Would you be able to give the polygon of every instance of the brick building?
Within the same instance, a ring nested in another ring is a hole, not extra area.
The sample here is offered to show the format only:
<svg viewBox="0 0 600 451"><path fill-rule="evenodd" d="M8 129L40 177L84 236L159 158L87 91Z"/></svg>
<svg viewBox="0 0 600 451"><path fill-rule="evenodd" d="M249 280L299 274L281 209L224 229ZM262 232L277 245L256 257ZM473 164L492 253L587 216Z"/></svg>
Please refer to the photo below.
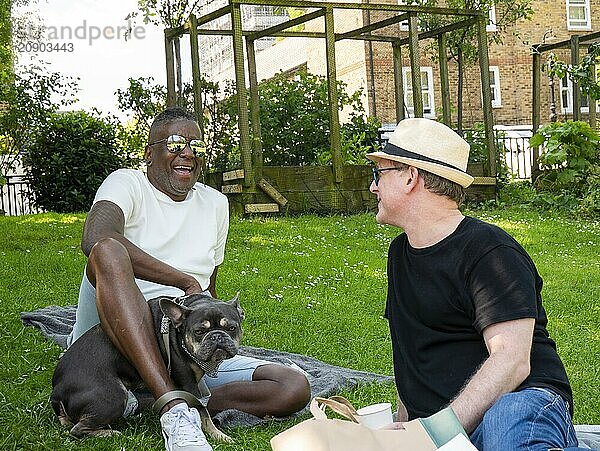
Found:
<svg viewBox="0 0 600 451"><path fill-rule="evenodd" d="M505 32L502 45L490 44L489 53L494 120L497 125L526 127L531 125L532 83L532 65L531 46L542 42L551 43L568 39L573 35L581 35L600 30L600 0L533 0L531 5L534 12L532 20L520 20ZM337 78L345 82L351 92L362 88L365 110L385 124L394 124L396 118L395 109L392 49L390 43L350 40L341 40L336 45ZM325 74L325 42L321 39L297 38L285 38L257 53L258 80L270 77L276 70L289 71L297 67L305 67L312 73ZM425 115L433 118L441 114L440 78L438 65L427 50L432 41L421 41L421 68ZM479 67L476 63L467 67L463 103L464 123L467 127L482 120L481 95ZM389 17L389 13L352 10L339 10L335 15L336 34ZM572 113L571 82L566 79L555 81L554 93L558 119L568 119ZM411 115L410 65L407 48L403 52L403 81L408 115ZM548 122L550 90L545 71L542 75L542 122ZM456 120L457 78L455 64L450 62L450 85L453 120ZM382 30L387 36L391 33L406 34L407 24L401 23ZM494 22L503 13L492 8L487 33L497 33ZM306 31L323 31L322 19L306 23ZM220 79L234 79L232 68L227 72L213 75ZM565 63L570 61L569 50L555 52ZM377 3L399 1L404 4L407 0L378 0ZM587 100L582 99L584 114ZM581 47L582 56L587 49Z"/></svg>

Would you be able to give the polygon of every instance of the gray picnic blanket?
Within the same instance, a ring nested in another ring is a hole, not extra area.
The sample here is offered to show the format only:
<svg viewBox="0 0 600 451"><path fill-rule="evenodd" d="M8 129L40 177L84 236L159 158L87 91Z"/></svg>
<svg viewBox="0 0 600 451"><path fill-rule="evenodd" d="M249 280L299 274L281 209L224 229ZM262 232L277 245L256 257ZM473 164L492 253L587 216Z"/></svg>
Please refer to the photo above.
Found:
<svg viewBox="0 0 600 451"><path fill-rule="evenodd" d="M372 373L359 371L332 365L307 356L257 347L241 346L240 354L299 367L306 375L310 383L312 396L327 397L337 393L342 389L349 389L360 385L374 383L393 383L393 377ZM75 321L76 306L61 307L57 306L51 306L30 312L21 312L21 319L24 325L38 328L46 338L50 339L61 347L66 349L66 341ZM218 414L214 417L222 427L247 427L260 424L267 421L257 417L237 410L229 409ZM298 416L308 411L304 409L293 416Z"/></svg>
<svg viewBox="0 0 600 451"><path fill-rule="evenodd" d="M241 354L280 363L296 365L305 372L311 387L311 396L327 397L337 393L342 389L349 389L361 384L378 383L393 383L393 377L373 373L358 371L329 364L307 356L268 349L242 346L240 350ZM75 306L60 307L56 306L51 306L30 312L21 312L21 318L24 325L38 328L46 338L50 339L61 347L66 349L66 341L75 321ZM215 419L222 427L246 427L258 425L267 421L258 417L236 410L230 409L216 415ZM600 451L600 425L575 425L580 447L588 448ZM295 417L305 413L307 408L295 415Z"/></svg>

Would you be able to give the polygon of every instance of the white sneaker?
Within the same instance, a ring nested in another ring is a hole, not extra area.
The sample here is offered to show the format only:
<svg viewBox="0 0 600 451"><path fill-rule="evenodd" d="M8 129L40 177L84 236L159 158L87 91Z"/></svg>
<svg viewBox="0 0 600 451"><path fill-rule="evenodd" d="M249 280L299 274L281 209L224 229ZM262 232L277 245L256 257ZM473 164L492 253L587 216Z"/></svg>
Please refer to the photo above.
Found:
<svg viewBox="0 0 600 451"><path fill-rule="evenodd" d="M185 403L180 403L175 406L163 414L160 419L165 445L167 451L213 451L213 449L206 439L201 429L201 421L197 409L188 407Z"/></svg>

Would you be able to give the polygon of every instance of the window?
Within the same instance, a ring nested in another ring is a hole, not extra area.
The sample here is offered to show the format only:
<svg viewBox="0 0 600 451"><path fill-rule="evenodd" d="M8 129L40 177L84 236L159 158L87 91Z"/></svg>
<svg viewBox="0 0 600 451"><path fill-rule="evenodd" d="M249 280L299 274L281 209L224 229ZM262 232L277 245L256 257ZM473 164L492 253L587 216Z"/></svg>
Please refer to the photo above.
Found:
<svg viewBox="0 0 600 451"><path fill-rule="evenodd" d="M496 22L496 14L495 5L491 5L488 12L489 16L488 24L486 26L486 31L490 32L494 32L497 31Z"/></svg>
<svg viewBox="0 0 600 451"><path fill-rule="evenodd" d="M567 0L566 4L567 10L567 26L568 30L591 30L590 0Z"/></svg>
<svg viewBox="0 0 600 451"><path fill-rule="evenodd" d="M572 102L573 94L573 87L572 80L567 76L563 77L565 78L560 79L560 90L561 112L563 114L573 114L573 106ZM580 95L580 102L581 112L585 113L589 112L589 101L587 96Z"/></svg>
<svg viewBox="0 0 600 451"><path fill-rule="evenodd" d="M495 66L489 66L490 87L492 100L492 107L497 108L502 106L501 101L501 95L500 80L499 67Z"/></svg>
<svg viewBox="0 0 600 451"><path fill-rule="evenodd" d="M421 67L421 84L423 103L423 112L425 117L435 118L434 90L433 89L433 73L431 67ZM410 67L403 67L402 71L403 77L404 96L406 108L408 109L409 115L414 116L414 108L411 72Z"/></svg>

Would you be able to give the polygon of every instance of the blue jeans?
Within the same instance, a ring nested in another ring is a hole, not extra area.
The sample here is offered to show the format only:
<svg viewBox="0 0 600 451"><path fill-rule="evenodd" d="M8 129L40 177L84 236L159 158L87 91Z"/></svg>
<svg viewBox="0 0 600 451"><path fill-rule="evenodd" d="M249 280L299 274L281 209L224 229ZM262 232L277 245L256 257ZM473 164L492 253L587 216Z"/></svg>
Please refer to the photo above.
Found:
<svg viewBox="0 0 600 451"><path fill-rule="evenodd" d="M547 451L553 448L568 450L579 450L577 440L569 411L568 403L564 401L562 397L549 390L540 388L529 388L524 390L505 394L486 412L482 421L471 435L471 442L481 451Z"/></svg>

